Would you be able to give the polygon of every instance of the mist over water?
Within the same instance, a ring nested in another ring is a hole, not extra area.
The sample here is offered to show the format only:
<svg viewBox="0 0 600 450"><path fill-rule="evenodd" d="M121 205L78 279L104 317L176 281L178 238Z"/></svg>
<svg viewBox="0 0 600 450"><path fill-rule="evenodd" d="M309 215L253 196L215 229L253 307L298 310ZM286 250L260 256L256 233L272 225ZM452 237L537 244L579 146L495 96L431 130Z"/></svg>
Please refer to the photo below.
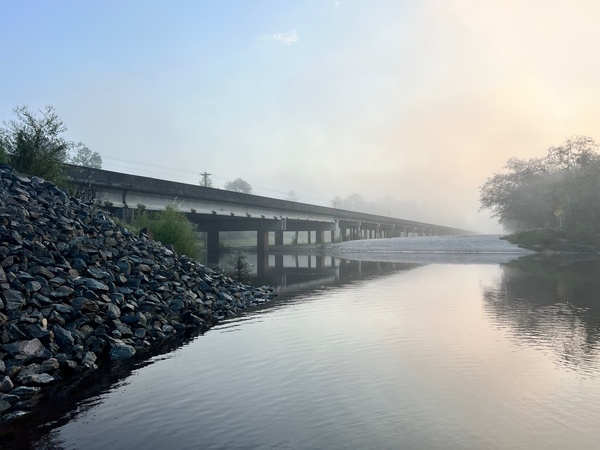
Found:
<svg viewBox="0 0 600 450"><path fill-rule="evenodd" d="M272 280L285 281L278 302L229 320L167 354L153 358L152 362L74 406L67 421L53 427L35 444L40 448L51 442L56 448L274 448L416 448L594 448L600 438L600 323L598 261L551 260L528 256L505 263L460 262L427 264L421 263L329 260L323 265L286 257L287 267Z"/></svg>

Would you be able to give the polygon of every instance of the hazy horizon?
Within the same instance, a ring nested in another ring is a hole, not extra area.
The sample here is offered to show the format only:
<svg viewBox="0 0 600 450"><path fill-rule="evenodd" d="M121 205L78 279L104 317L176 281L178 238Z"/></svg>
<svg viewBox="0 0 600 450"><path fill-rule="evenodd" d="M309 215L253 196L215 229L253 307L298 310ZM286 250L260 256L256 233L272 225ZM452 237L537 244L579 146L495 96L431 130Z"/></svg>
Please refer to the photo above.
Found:
<svg viewBox="0 0 600 450"><path fill-rule="evenodd" d="M592 2L527 1L481 2L474 0L377 1L317 0L294 2L259 1L195 2L126 1L50 2L0 0L0 38L4 57L0 80L0 120L12 120L12 109L23 104L35 111L52 104L68 128L66 138L82 142L102 156L105 169L199 184L201 171L211 173L216 188L240 177L252 184L254 194L284 198L293 190L301 202L330 206L334 197L345 198L357 193L368 203L390 198L401 218L492 233L502 232L500 225L479 211L479 187L511 157L530 158L544 155L549 146L559 145L574 134L597 138L600 63L593 57L600 45L600 4Z"/></svg>

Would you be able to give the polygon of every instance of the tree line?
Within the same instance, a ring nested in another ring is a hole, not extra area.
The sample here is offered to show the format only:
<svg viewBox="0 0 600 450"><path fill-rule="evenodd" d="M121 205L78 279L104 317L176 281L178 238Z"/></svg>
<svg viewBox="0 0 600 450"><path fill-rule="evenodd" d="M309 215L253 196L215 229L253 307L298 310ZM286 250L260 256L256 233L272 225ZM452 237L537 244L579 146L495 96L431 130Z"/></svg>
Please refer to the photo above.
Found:
<svg viewBox="0 0 600 450"><path fill-rule="evenodd" d="M505 229L512 232L530 229L557 229L565 232L567 237L578 238L577 240L597 240L600 236L600 156L598 152L599 145L591 138L584 136L574 136L559 146L550 147L544 157L527 159L510 158L502 171L491 176L480 188L480 210L489 210Z"/></svg>

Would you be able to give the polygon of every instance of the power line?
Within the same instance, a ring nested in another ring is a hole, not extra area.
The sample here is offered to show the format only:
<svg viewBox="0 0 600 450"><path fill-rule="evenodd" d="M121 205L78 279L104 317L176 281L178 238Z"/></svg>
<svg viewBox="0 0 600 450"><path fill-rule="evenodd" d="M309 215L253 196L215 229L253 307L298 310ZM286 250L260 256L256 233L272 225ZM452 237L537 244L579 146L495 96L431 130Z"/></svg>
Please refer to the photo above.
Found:
<svg viewBox="0 0 600 450"><path fill-rule="evenodd" d="M159 164L134 160L110 155L103 155L99 153L103 160L105 159L123 163L127 163L132 165L136 168L142 169L141 165L144 166L155 169L160 169L160 172L143 170L156 175L157 176L164 176L164 171L166 170L178 173L180 174L193 175L195 180L194 184L200 180L195 179L199 175L204 178L203 184L206 185L207 181L204 175L218 178L227 182L232 181L230 178L215 174L211 174L204 172L199 174L195 171L185 170L178 168L166 166ZM285 192L279 190L251 184L253 190L259 190L279 194L279 196L287 196L289 192ZM300 194L299 197L314 201L321 203L328 203L331 201L320 198L305 196ZM112 166L122 169L127 169L131 170L129 167L113 163Z"/></svg>
<svg viewBox="0 0 600 450"><path fill-rule="evenodd" d="M203 183L204 187L207 187L208 176L212 175L213 174L207 173L206 171L203 173L198 174L203 177Z"/></svg>

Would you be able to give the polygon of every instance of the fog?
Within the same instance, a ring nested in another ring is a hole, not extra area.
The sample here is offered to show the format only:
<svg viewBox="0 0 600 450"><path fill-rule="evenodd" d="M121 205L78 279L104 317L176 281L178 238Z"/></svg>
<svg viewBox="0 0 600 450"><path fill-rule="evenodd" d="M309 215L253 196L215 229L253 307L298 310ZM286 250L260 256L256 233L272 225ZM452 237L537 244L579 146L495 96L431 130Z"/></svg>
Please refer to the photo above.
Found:
<svg viewBox="0 0 600 450"><path fill-rule="evenodd" d="M600 62L596 57L600 43L600 4L595 2L527 1L482 2L477 0L374 1L324 0L294 2L260 1L195 2L113 1L17 2L1 1L0 40L4 57L0 80L0 120L10 120L12 108L22 104L34 109L53 104L68 128L68 139L82 141L102 156L105 169L198 184L200 172L209 172L216 188L240 177L252 185L254 194L284 198L293 190L301 202L332 206L334 199L358 195L366 202L388 202L388 215L485 232L500 232L497 222L478 212L478 187L512 156L526 158L544 155L549 146L558 145L572 135L595 136L600 120Z"/></svg>

